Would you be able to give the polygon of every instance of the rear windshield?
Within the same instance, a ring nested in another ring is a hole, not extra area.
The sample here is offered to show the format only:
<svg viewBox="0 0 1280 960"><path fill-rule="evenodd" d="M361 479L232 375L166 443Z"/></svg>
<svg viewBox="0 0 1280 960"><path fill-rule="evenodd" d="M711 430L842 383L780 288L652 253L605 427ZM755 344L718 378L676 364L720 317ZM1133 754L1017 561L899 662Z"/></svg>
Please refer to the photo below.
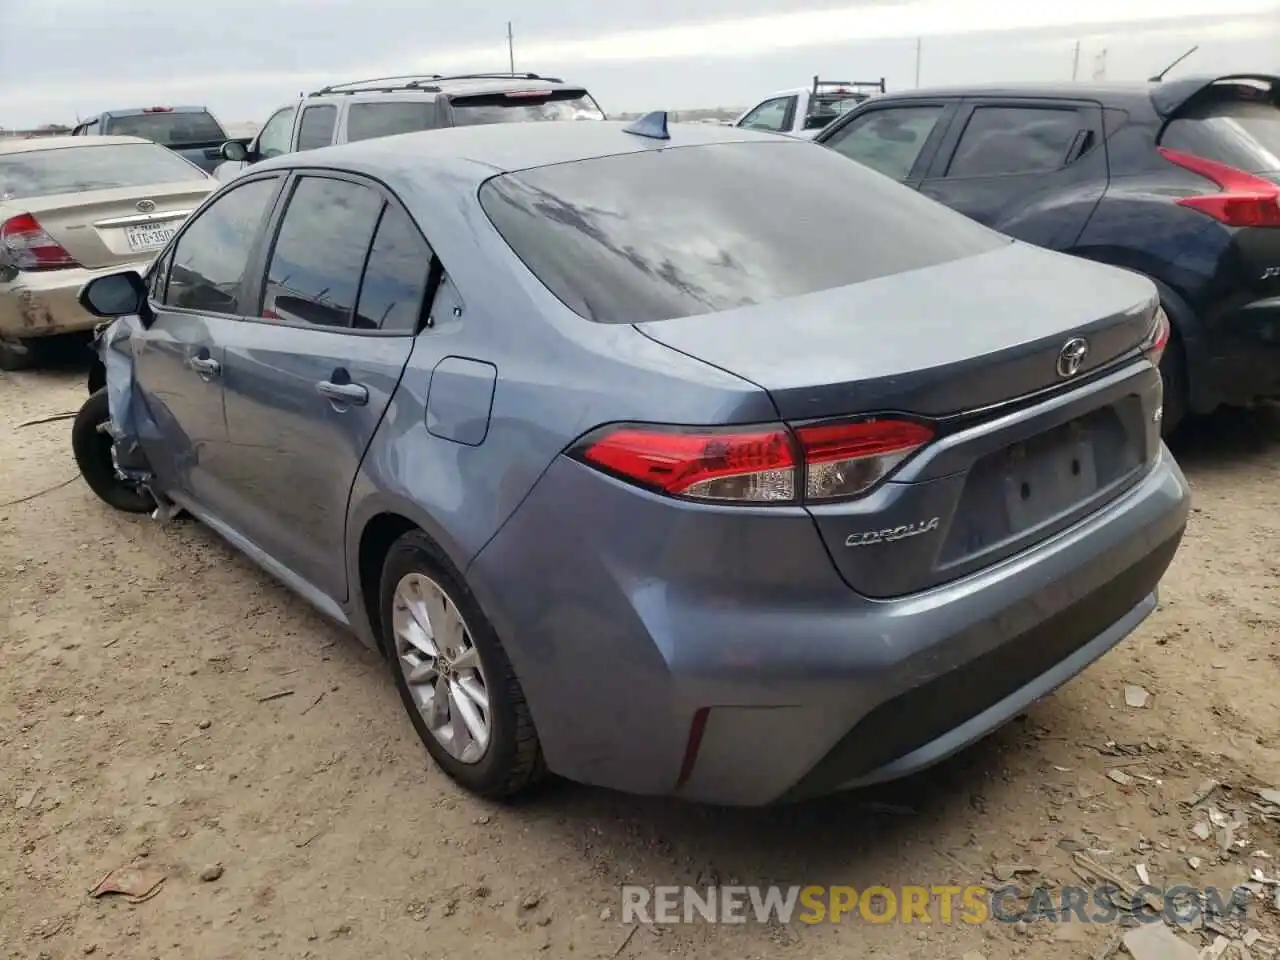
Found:
<svg viewBox="0 0 1280 960"><path fill-rule="evenodd" d="M0 156L0 201L48 196L84 191L146 186L157 184L206 179L200 170L166 149L148 144L112 144L30 151Z"/></svg>
<svg viewBox="0 0 1280 960"><path fill-rule="evenodd" d="M434 128L436 106L433 101L388 102L356 102L349 107L347 123L347 138L348 142L419 131Z"/></svg>
<svg viewBox="0 0 1280 960"><path fill-rule="evenodd" d="M486 182L479 193L482 206L514 252L553 293L583 318L606 323L646 322L726 310L796 296L922 268L993 250L1012 241L822 146L780 139L777 143L733 143L640 152L542 167L498 176Z"/></svg>
<svg viewBox="0 0 1280 960"><path fill-rule="evenodd" d="M207 112L188 111L184 112L164 112L109 117L104 133L114 135L137 136L167 146L227 140L227 136L214 117Z"/></svg>
<svg viewBox="0 0 1280 960"><path fill-rule="evenodd" d="M1280 171L1280 105L1276 93L1249 86L1232 86L1213 90L1209 97L1193 105L1168 125L1161 139L1161 145L1227 164L1252 173L1272 173Z"/></svg>
<svg viewBox="0 0 1280 960"><path fill-rule="evenodd" d="M456 125L475 125L508 122L572 120L604 120L604 114L589 94L581 90L558 90L556 91L514 92L456 97L451 99Z"/></svg>

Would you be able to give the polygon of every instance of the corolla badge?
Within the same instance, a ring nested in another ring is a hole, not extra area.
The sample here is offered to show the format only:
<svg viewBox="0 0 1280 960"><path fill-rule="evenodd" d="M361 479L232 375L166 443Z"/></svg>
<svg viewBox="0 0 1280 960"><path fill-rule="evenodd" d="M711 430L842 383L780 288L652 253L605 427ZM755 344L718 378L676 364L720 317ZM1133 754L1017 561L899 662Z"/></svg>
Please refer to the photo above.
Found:
<svg viewBox="0 0 1280 960"><path fill-rule="evenodd" d="M1063 378L1069 378L1076 375L1080 371L1089 352L1089 344L1084 338L1076 337L1067 341L1060 350L1056 364L1056 369L1059 376Z"/></svg>
<svg viewBox="0 0 1280 960"><path fill-rule="evenodd" d="M146 213L154 212L156 205L154 201L147 199L137 201L136 208L139 212Z"/></svg>
<svg viewBox="0 0 1280 960"><path fill-rule="evenodd" d="M938 529L940 522L940 518L935 516L929 520L896 526L879 530L848 534L844 543L846 547L857 547L881 543L891 542L928 533Z"/></svg>

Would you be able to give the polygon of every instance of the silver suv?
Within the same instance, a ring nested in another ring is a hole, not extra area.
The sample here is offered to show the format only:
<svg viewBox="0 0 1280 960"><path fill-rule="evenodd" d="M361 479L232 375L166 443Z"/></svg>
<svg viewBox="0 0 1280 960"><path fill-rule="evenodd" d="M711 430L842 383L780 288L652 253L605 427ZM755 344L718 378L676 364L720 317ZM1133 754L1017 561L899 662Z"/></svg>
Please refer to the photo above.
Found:
<svg viewBox="0 0 1280 960"><path fill-rule="evenodd" d="M230 140L221 146L222 163L213 171L218 180L229 180L256 162L293 152L440 127L543 120L603 120L606 116L585 87L532 73L488 73L447 76L429 74L376 78L327 86L275 111L253 139Z"/></svg>

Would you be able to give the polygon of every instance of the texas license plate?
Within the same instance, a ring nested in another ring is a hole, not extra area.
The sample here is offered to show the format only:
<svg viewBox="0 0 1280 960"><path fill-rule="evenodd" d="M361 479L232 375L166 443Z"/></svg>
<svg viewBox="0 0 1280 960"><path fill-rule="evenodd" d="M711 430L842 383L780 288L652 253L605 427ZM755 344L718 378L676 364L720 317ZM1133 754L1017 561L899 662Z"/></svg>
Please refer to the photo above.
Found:
<svg viewBox="0 0 1280 960"><path fill-rule="evenodd" d="M157 250L165 246L178 230L176 225L165 225L163 226L130 226L125 228L127 242L132 252L147 252Z"/></svg>

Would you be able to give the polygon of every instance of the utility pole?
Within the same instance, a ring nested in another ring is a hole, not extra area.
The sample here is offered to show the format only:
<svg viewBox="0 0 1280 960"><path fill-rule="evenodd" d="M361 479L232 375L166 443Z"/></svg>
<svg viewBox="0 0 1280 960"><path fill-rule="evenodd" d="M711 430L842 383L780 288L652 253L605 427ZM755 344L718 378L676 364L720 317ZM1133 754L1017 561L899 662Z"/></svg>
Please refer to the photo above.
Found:
<svg viewBox="0 0 1280 960"><path fill-rule="evenodd" d="M921 72L922 38L918 36L916 46L915 82L916 89L920 88Z"/></svg>
<svg viewBox="0 0 1280 960"><path fill-rule="evenodd" d="M1096 82L1105 81L1107 70L1107 49L1105 48L1095 57L1095 64L1092 79Z"/></svg>
<svg viewBox="0 0 1280 960"><path fill-rule="evenodd" d="M1074 53L1072 75L1072 82L1076 81L1078 77L1079 64L1081 51L1081 43L1078 39L1075 44Z"/></svg>
<svg viewBox="0 0 1280 960"><path fill-rule="evenodd" d="M515 74L514 65L514 54L513 37L512 22L507 21L507 35L509 59L509 69L511 73Z"/></svg>

